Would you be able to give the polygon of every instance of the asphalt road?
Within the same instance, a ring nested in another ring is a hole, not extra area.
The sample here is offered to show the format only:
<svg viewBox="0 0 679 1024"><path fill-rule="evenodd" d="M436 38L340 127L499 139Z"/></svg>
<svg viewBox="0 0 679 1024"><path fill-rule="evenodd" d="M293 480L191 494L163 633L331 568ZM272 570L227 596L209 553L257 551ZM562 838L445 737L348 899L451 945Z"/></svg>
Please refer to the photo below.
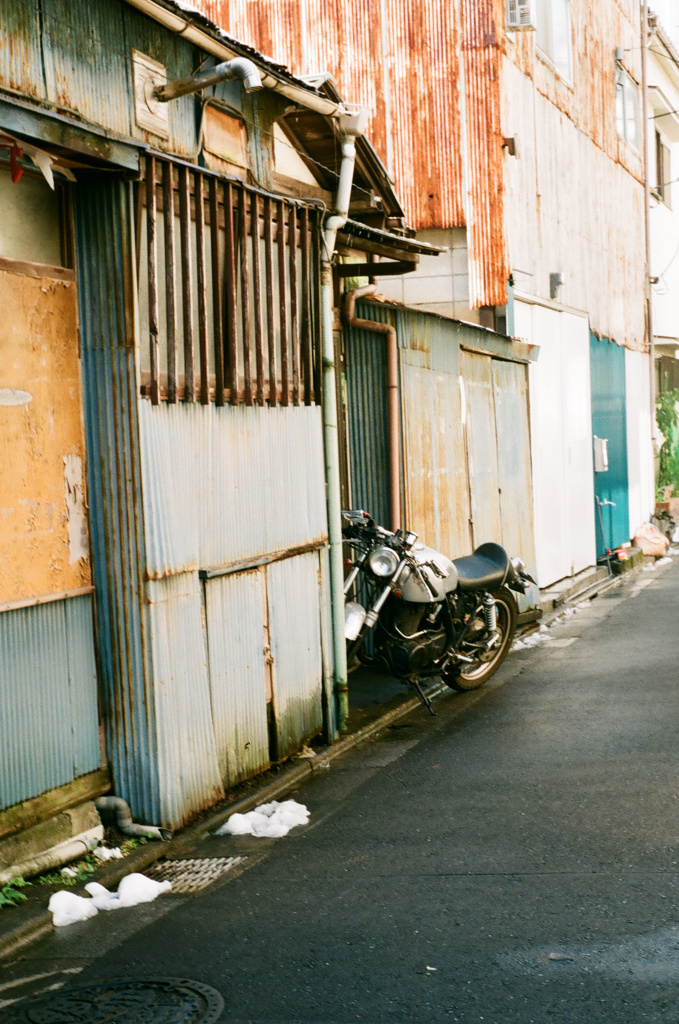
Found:
<svg viewBox="0 0 679 1024"><path fill-rule="evenodd" d="M130 977L183 977L206 983L223 994L223 1024L339 1024L390 1022L486 1021L495 1024L627 1024L679 1022L679 560L665 571L644 572L552 630L552 643L511 655L498 677L479 692L441 700L435 720L419 710L319 774L294 795L311 810L311 822L279 840L211 836L194 848L193 857L248 856L243 865L197 895L167 895L143 907L106 914L43 939L0 973L0 998L14 1013L43 988Z"/></svg>

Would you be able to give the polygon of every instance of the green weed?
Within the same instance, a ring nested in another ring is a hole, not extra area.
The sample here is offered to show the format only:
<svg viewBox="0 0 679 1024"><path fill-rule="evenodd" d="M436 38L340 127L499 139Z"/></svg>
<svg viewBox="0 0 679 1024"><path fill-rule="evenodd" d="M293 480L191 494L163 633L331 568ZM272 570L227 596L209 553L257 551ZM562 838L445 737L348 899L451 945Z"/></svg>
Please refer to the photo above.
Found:
<svg viewBox="0 0 679 1024"><path fill-rule="evenodd" d="M10 881L0 888L0 907L7 906L15 906L19 903L26 900L27 896L19 890L25 887L29 887L32 883L26 881L21 877L14 877Z"/></svg>

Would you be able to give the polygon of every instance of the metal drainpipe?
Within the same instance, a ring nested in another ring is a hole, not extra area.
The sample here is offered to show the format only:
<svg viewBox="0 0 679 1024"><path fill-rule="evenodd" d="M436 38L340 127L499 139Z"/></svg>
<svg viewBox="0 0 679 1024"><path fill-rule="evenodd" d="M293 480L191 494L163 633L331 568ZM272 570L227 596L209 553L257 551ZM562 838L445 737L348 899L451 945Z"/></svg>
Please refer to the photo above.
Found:
<svg viewBox="0 0 679 1024"><path fill-rule="evenodd" d="M326 219L323 232L323 252L321 276L322 352L323 376L322 412L323 420L328 526L334 673L334 687L337 703L337 723L339 732L346 731L348 716L348 681L344 627L344 561L342 544L340 458L336 371L333 326L333 280L332 263L335 253L337 233L347 220L353 180L355 157L355 138L363 134L369 113L367 108L359 108L358 112L340 116L339 125L342 136L342 157L334 213Z"/></svg>
<svg viewBox="0 0 679 1024"><path fill-rule="evenodd" d="M649 341L651 424L651 437L653 445L657 436L655 378L655 349L653 332L652 295L650 274L651 256L650 207L650 187L648 151L648 88L647 65L648 29L648 5L646 0L642 0L640 12L641 26L641 76L642 98L642 138L644 177L644 218L645 240L645 280L646 322ZM653 452L653 460L655 466L655 452Z"/></svg>
<svg viewBox="0 0 679 1024"><path fill-rule="evenodd" d="M181 96L193 93L218 84L229 79L238 78L243 82L244 91L249 92L261 90L263 85L259 70L251 60L243 58L234 58L207 70L179 79L174 80L162 86L158 86L153 89L153 99L164 103Z"/></svg>
<svg viewBox="0 0 679 1024"><path fill-rule="evenodd" d="M371 284L348 292L345 301L345 315L347 322L351 327L383 334L386 336L387 352L387 411L388 463L390 514L390 527L394 532L401 527L400 445L399 389L398 370L398 351L396 329L389 324L354 317L356 299L376 293L376 285Z"/></svg>

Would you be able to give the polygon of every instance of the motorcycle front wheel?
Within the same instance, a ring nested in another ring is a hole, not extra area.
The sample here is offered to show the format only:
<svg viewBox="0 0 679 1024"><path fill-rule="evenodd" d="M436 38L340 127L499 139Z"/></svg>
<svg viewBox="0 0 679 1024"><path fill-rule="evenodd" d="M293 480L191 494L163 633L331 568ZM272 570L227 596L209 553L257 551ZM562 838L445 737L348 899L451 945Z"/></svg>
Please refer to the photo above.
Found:
<svg viewBox="0 0 679 1024"><path fill-rule="evenodd" d="M500 643L490 651L483 655L476 661L463 668L450 669L442 676L443 682L456 691L466 692L480 687L496 672L508 653L515 634L518 610L514 597L505 589L495 592L491 595L496 602L497 630L500 635Z"/></svg>

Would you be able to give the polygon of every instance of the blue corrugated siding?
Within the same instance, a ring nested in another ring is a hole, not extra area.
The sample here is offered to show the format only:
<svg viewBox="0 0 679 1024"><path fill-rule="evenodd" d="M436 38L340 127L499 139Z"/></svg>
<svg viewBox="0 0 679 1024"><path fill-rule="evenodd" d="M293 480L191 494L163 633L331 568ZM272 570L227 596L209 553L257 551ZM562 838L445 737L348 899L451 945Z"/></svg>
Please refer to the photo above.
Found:
<svg viewBox="0 0 679 1024"><path fill-rule="evenodd" d="M345 359L351 500L352 507L367 510L378 523L388 524L390 520L388 489L387 409L386 394L386 344L384 336L373 332L348 328L345 333ZM356 316L368 319L380 319L380 311L373 306L365 307L359 305Z"/></svg>
<svg viewBox="0 0 679 1024"><path fill-rule="evenodd" d="M158 790L155 711L148 685L148 659L142 613L143 596L144 545L141 518L141 489L134 353L134 330L130 319L131 301L130 186L114 179L90 184L82 183L74 191L83 379L94 578L97 588L98 632L104 716L110 758L116 792L128 800L135 814L146 821L158 820L160 805Z"/></svg>
<svg viewBox="0 0 679 1024"><path fill-rule="evenodd" d="M0 674L3 703L0 719L0 810L69 782L100 767L96 676L91 595L87 595L0 613Z"/></svg>
<svg viewBox="0 0 679 1024"><path fill-rule="evenodd" d="M607 505L601 509L605 539L602 535L601 521L595 504L596 528L596 548L598 557L604 554L606 547L614 548L629 540L629 517L625 374L625 349L608 339L598 339L593 333L590 337L592 404L592 431L595 436L608 439L608 451L609 467L607 472L594 473L594 486L596 498L613 502L615 506Z"/></svg>

